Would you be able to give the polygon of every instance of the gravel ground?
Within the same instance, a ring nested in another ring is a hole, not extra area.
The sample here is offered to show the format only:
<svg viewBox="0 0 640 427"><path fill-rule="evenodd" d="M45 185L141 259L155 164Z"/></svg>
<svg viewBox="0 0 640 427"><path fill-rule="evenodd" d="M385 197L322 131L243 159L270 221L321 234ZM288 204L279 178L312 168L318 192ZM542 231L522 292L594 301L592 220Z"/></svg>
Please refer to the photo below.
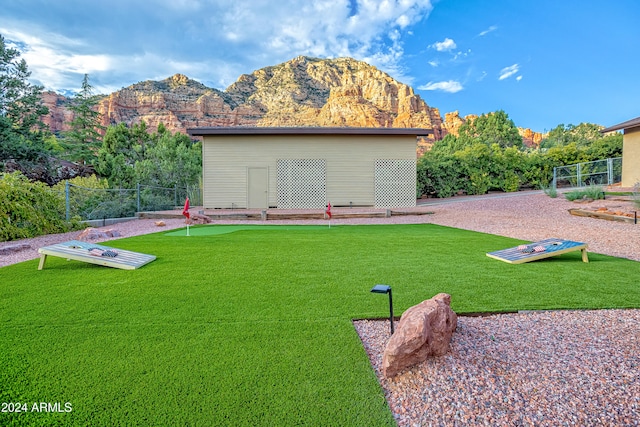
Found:
<svg viewBox="0 0 640 427"><path fill-rule="evenodd" d="M496 315L484 317L458 317L457 329L452 338L450 352L444 356L430 359L405 371L392 379L385 379L381 374L382 356L390 334L388 321L359 321L354 323L385 393L389 405L399 426L638 426L640 422L640 310L599 310L595 311L554 311Z"/></svg>
<svg viewBox="0 0 640 427"><path fill-rule="evenodd" d="M548 311L475 317L459 317L449 353L442 357L430 359L389 380L382 377L380 368L384 349L389 338L388 322L363 320L354 323L385 393L389 405L399 426L640 426L640 310ZM604 207L630 212L639 209L630 201L610 200L579 204L537 193L516 193L494 197L455 198L447 201L432 200L414 210L434 214L383 218L333 219L331 225L403 223L432 223L511 237L528 241L556 238L587 242L591 251L640 261L640 225L569 215L568 209L578 207L592 209ZM21 244L28 244L31 249L0 255L0 267L39 257L36 248L77 238L79 231L11 242L0 242L0 248ZM154 220L137 220L102 228L116 230L124 237L184 227L184 219L170 219L163 228L156 226ZM277 220L268 224L327 224L323 220L287 221ZM257 223L257 221L221 221L213 224ZM343 209L333 208L335 214Z"/></svg>

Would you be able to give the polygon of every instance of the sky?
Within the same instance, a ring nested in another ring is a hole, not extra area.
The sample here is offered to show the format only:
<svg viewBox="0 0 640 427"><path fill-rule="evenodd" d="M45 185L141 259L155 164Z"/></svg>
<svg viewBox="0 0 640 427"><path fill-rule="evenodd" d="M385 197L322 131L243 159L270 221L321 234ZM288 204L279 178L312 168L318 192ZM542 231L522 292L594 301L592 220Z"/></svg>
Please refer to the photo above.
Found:
<svg viewBox="0 0 640 427"><path fill-rule="evenodd" d="M106 94L145 80L162 80L178 72L215 89L224 90L242 75L304 55L322 58L352 57L375 66L399 81L413 87L415 92L442 114L458 110L461 116L504 110L517 126L544 133L562 124L596 123L607 127L640 116L640 1L632 0L216 0L4 0L0 14L0 32L9 46L17 48L32 73L30 82L65 95L78 91L85 73L96 93Z"/></svg>

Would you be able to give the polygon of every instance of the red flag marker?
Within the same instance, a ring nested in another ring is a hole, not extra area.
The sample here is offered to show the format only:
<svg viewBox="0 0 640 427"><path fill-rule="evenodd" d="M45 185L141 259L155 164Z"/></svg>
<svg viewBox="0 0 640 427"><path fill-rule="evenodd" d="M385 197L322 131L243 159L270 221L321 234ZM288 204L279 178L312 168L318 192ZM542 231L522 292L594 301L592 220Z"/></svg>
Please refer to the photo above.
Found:
<svg viewBox="0 0 640 427"><path fill-rule="evenodd" d="M330 201L327 206L326 213L328 216L330 220L332 216L331 211L331 206Z"/></svg>
<svg viewBox="0 0 640 427"><path fill-rule="evenodd" d="M189 209L189 199L187 196L185 203L182 214L188 219L190 218Z"/></svg>

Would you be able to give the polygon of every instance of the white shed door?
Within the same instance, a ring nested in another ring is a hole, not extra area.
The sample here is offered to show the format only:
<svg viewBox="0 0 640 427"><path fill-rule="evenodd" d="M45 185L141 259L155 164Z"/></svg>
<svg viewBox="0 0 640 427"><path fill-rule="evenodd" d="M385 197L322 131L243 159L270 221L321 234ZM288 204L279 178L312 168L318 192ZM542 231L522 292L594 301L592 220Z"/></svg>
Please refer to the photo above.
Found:
<svg viewBox="0 0 640 427"><path fill-rule="evenodd" d="M247 208L252 209L264 209L268 208L268 168L248 168L248 180L247 203Z"/></svg>

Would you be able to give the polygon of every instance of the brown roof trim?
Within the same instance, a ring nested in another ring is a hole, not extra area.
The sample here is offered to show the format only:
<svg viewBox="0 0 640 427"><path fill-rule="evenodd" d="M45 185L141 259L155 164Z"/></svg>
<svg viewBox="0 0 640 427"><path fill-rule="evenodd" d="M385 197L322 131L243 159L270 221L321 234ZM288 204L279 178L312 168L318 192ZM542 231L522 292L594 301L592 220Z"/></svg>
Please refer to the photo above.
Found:
<svg viewBox="0 0 640 427"><path fill-rule="evenodd" d="M600 132L602 133L606 133L623 129L635 128L640 126L640 117L638 117L621 123L601 130Z"/></svg>
<svg viewBox="0 0 640 427"><path fill-rule="evenodd" d="M433 129L411 128L369 128L347 127L201 127L187 129L187 133L192 136L227 135L369 135L388 136L407 135L424 136L433 134Z"/></svg>

